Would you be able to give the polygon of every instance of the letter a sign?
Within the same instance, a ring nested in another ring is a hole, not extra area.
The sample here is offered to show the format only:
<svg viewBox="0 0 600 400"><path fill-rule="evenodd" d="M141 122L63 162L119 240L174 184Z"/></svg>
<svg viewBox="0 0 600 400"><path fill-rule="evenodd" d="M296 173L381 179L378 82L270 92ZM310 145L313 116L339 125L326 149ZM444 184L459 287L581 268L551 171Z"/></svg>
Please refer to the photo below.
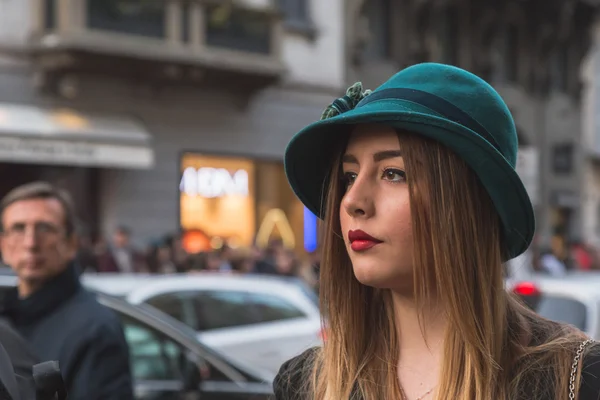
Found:
<svg viewBox="0 0 600 400"><path fill-rule="evenodd" d="M267 246L270 238L276 226L285 246L292 249L295 247L295 239L293 231L285 214L282 209L271 209L266 214L259 228L256 239L258 246L263 248Z"/></svg>

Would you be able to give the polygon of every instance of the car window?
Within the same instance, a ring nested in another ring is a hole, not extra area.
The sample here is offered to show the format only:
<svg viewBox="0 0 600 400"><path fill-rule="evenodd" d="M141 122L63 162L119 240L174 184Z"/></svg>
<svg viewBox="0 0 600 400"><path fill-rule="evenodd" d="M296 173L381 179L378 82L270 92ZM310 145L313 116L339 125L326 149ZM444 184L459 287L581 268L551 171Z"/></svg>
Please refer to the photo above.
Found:
<svg viewBox="0 0 600 400"><path fill-rule="evenodd" d="M255 310L248 303L248 293L241 291L199 291L194 297L194 305L197 317L198 329L204 331L225 328L251 325L261 322L261 318L257 315Z"/></svg>
<svg viewBox="0 0 600 400"><path fill-rule="evenodd" d="M248 305L254 307L260 318L260 322L271 322L306 317L306 314L292 303L279 296L259 293L248 293Z"/></svg>
<svg viewBox="0 0 600 400"><path fill-rule="evenodd" d="M127 316L121 315L121 318L126 339L129 347L132 372L135 380L180 380L182 376L181 366L184 359L184 354L182 348L175 342L149 327Z"/></svg>
<svg viewBox="0 0 600 400"><path fill-rule="evenodd" d="M227 374L195 353L189 351L183 346L154 328L127 315L117 312L121 321L130 353L131 370L135 381L162 380L178 380L183 378L184 373L199 373L203 380L231 382Z"/></svg>
<svg viewBox="0 0 600 400"><path fill-rule="evenodd" d="M147 299L145 302L170 316L177 320L186 323L190 323L186 319L184 307L184 303L181 297L176 294L165 294Z"/></svg>
<svg viewBox="0 0 600 400"><path fill-rule="evenodd" d="M545 318L555 321L573 325L579 329L585 331L587 328L587 310L585 304L574 299L563 297L548 295L543 295L535 307L535 312Z"/></svg>

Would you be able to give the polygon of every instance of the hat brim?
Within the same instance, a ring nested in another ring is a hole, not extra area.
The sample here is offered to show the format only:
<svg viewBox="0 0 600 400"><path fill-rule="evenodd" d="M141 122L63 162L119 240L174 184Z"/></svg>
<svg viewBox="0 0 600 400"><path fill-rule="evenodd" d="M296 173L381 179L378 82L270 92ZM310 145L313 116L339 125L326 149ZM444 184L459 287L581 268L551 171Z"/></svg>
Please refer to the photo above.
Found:
<svg viewBox="0 0 600 400"><path fill-rule="evenodd" d="M367 110L367 106L352 110L332 118L316 122L303 129L291 140L286 149L284 162L286 174L291 187L297 196L309 210L322 219L324 212L324 202L334 149L343 134L347 134L352 127L359 124L384 124L391 127L435 140L452 150L472 168L489 194L502 221L507 254L504 258L511 259L521 254L530 246L535 230L535 218L532 204L521 179L505 157L486 140L468 128L439 116L411 110L401 111L396 103L393 110Z"/></svg>

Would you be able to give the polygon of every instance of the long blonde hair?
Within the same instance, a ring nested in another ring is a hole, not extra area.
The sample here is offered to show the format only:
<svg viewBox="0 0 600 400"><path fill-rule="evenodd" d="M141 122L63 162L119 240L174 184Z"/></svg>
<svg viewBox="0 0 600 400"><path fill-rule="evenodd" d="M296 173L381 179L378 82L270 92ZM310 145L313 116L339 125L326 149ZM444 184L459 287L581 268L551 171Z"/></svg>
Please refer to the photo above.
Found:
<svg viewBox="0 0 600 400"><path fill-rule="evenodd" d="M448 399L469 400L567 398L571 364L575 350L585 336L579 331L538 317L504 290L501 224L490 198L473 171L453 153L438 143L409 134L400 133L399 138L402 148L410 197L414 243L414 285L417 304L424 308L433 292L446 309L448 322L441 375L437 391L438 400ZM325 201L324 248L320 276L320 298L323 317L327 327L327 339L322 349L315 353L305 372L309 375L306 390L315 400L336 400L358 398L367 400L402 399L397 374L399 339L396 332L390 291L365 286L356 279L340 232L339 209L344 190L341 180L340 159L345 146L344 142L332 167Z"/></svg>

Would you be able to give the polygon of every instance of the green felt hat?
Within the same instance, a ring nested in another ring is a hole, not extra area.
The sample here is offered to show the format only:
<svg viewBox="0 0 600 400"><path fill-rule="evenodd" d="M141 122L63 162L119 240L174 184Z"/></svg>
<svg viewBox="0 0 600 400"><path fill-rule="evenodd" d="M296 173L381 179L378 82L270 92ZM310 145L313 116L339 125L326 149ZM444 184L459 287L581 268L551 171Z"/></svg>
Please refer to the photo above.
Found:
<svg viewBox="0 0 600 400"><path fill-rule="evenodd" d="M502 221L504 240L508 259L518 256L528 248L534 236L535 222L533 207L522 182L515 170L518 143L515 125L508 107L496 91L483 80L471 73L456 67L435 63L423 63L406 68L396 74L374 91L362 91L362 85L358 83L349 88L345 96L334 101L324 112L321 120L306 127L294 136L286 148L284 160L287 178L295 193L308 209L322 219L324 211L323 202L335 146L356 124L379 123L438 141L456 153L474 170L489 194Z"/></svg>

